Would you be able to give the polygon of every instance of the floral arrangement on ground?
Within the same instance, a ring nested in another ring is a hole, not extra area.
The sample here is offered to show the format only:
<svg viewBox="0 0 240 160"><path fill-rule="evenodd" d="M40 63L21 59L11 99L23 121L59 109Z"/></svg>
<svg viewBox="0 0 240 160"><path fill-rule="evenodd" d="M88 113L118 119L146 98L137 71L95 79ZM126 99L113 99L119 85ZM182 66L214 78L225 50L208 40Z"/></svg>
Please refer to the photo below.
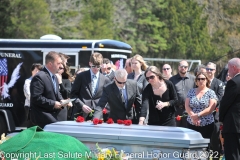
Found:
<svg viewBox="0 0 240 160"><path fill-rule="evenodd" d="M103 149L99 147L98 143L96 144L97 152L96 156L97 160L128 160L128 156L127 158L126 155L125 155L123 150L119 151L117 151L113 148L111 149L107 148L103 148Z"/></svg>

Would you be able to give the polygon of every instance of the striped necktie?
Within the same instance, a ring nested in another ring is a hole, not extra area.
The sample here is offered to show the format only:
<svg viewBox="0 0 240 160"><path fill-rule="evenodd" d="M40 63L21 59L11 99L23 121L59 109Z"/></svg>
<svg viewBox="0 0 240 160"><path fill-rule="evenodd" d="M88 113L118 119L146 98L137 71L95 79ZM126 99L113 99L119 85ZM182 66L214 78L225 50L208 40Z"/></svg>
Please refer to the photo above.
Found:
<svg viewBox="0 0 240 160"><path fill-rule="evenodd" d="M55 94L56 92L56 82L55 75L52 75L52 77L54 88Z"/></svg>

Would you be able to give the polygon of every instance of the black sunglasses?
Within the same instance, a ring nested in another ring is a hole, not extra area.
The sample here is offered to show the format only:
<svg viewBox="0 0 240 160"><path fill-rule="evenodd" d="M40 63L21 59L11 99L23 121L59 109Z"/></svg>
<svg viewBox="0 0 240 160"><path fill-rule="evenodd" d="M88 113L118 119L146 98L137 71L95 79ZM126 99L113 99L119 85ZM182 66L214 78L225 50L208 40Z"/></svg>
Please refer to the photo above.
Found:
<svg viewBox="0 0 240 160"><path fill-rule="evenodd" d="M207 71L212 71L216 69L206 68Z"/></svg>
<svg viewBox="0 0 240 160"><path fill-rule="evenodd" d="M125 84L126 82L127 81L123 82L119 82L115 77L115 81L116 80L118 84Z"/></svg>
<svg viewBox="0 0 240 160"><path fill-rule="evenodd" d="M154 79L156 77L153 75L145 78L147 79L145 80L149 81L149 79Z"/></svg>
<svg viewBox="0 0 240 160"><path fill-rule="evenodd" d="M89 67L94 68L98 68L98 69L102 66L98 65L93 65Z"/></svg>
<svg viewBox="0 0 240 160"><path fill-rule="evenodd" d="M198 81L202 80L203 81L207 80L205 79L207 78L197 78Z"/></svg>
<svg viewBox="0 0 240 160"><path fill-rule="evenodd" d="M180 65L180 68L184 68L187 69L188 67L189 66Z"/></svg>
<svg viewBox="0 0 240 160"><path fill-rule="evenodd" d="M163 68L163 70L170 70L170 68Z"/></svg>

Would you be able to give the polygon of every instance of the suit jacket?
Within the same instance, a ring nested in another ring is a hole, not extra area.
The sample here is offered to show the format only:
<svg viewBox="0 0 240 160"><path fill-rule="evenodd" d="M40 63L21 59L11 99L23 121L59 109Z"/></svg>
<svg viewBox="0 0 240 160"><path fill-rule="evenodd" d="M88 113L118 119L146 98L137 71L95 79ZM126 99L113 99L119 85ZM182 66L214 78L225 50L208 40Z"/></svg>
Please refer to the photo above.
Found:
<svg viewBox="0 0 240 160"><path fill-rule="evenodd" d="M143 91L148 84L149 84L145 77L144 72L142 72L139 76L137 80L138 88L141 95ZM128 74L127 78L130 79L134 79L135 73L133 72L129 74Z"/></svg>
<svg viewBox="0 0 240 160"><path fill-rule="evenodd" d="M224 86L223 82L216 78L214 78L211 83L210 89L211 89L215 92L216 96L217 94L218 102L220 102L220 100L221 100L224 93ZM217 121L219 121L219 112L214 112L213 115L214 115L214 119ZM219 107L219 104L220 103L218 103L216 107Z"/></svg>
<svg viewBox="0 0 240 160"><path fill-rule="evenodd" d="M222 122L223 122L223 133L240 133L240 75L237 75L228 81L226 86L224 95L220 103L219 117L219 121Z"/></svg>
<svg viewBox="0 0 240 160"><path fill-rule="evenodd" d="M94 114L94 118L101 118L102 114L102 110L108 102L110 109L109 118L112 118L116 123L118 119L124 120L127 119L134 119L133 106L134 103L136 111L139 115L141 107L141 100L136 81L127 79L125 86L128 100L127 101L127 106L126 108L122 102L120 93L119 89L115 83L115 81L111 83L104 87L102 96L99 101L95 110ZM136 116L139 117L139 116L140 115Z"/></svg>
<svg viewBox="0 0 240 160"><path fill-rule="evenodd" d="M62 121L67 120L67 109L65 106L64 109L54 109L55 101L59 101L63 99L59 91L59 85L56 76L56 94L55 92L53 83L49 73L45 67L44 69L36 74L33 78L30 85L30 90L31 96L30 103L31 105L30 118L33 123L39 125L40 127L44 127L47 124L59 121Z"/></svg>
<svg viewBox="0 0 240 160"><path fill-rule="evenodd" d="M76 98L75 102L75 106L81 109L84 104L95 110L95 107L99 100L102 94L103 90L103 86L109 83L111 83L110 82L109 78L105 77L104 75L100 74L99 75L98 87L96 92L93 96L92 94L91 79L91 74L90 70L79 73L77 76L72 87L71 93L71 97L74 98ZM83 115L86 119L87 115L86 112L85 114L84 112Z"/></svg>
<svg viewBox="0 0 240 160"><path fill-rule="evenodd" d="M108 77L110 80L111 81L114 79L115 75L114 71L111 71L111 73L105 76Z"/></svg>

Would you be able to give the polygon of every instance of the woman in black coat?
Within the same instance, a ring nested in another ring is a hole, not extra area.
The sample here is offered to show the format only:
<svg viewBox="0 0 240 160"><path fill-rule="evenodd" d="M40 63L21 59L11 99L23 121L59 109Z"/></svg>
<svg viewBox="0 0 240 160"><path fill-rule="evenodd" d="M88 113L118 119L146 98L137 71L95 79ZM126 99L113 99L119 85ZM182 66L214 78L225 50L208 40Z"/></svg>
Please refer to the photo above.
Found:
<svg viewBox="0 0 240 160"><path fill-rule="evenodd" d="M176 105L178 99L177 96L174 86L171 81L167 80L164 79L161 73L158 68L154 66L150 66L145 72L145 76L149 83L144 90L142 94L142 107L141 111L139 124L142 125L145 118L147 114L147 110L149 109L148 125L170 126L176 126L175 117L175 103Z"/></svg>

